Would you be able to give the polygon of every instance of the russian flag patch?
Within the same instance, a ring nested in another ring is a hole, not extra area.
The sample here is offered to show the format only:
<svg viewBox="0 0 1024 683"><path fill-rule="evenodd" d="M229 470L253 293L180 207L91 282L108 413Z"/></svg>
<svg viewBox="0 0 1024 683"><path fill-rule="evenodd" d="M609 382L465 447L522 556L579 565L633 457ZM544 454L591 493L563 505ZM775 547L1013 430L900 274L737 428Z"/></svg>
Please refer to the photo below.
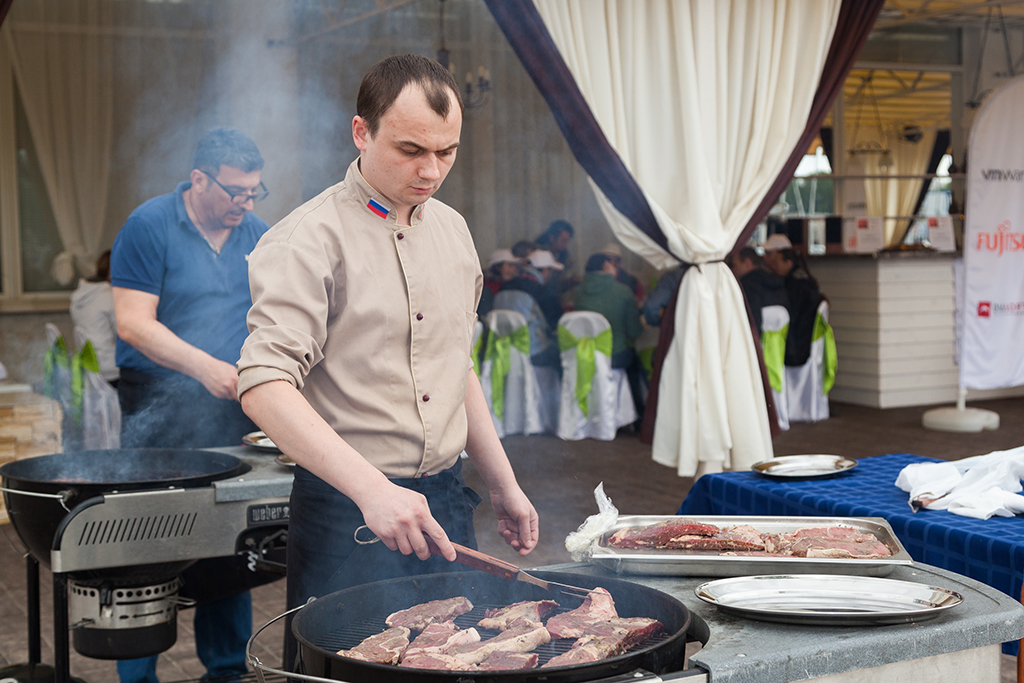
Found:
<svg viewBox="0 0 1024 683"><path fill-rule="evenodd" d="M381 218L387 218L389 211L386 207L371 197L366 206L376 215Z"/></svg>

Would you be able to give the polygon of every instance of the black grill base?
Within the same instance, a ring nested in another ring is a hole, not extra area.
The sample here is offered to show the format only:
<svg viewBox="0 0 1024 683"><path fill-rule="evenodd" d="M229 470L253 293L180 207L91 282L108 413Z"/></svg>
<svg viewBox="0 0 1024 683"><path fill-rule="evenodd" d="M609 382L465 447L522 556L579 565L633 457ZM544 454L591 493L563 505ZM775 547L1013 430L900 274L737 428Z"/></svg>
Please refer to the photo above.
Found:
<svg viewBox="0 0 1024 683"><path fill-rule="evenodd" d="M72 635L74 649L81 655L96 659L113 660L141 658L159 654L169 649L175 644L177 635L177 620L173 619L166 622L145 627L126 629L93 629L86 627L75 628Z"/></svg>

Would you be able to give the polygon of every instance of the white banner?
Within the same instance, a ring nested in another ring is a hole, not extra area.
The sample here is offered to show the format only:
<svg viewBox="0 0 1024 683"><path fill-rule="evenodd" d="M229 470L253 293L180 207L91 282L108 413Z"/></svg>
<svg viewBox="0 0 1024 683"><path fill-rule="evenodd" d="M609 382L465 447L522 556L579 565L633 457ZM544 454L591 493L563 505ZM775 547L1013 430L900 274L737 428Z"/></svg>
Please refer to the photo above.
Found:
<svg viewBox="0 0 1024 683"><path fill-rule="evenodd" d="M991 389L1024 385L1024 77L1017 77L990 96L975 118L969 138L964 247L964 307L960 385L970 389Z"/></svg>

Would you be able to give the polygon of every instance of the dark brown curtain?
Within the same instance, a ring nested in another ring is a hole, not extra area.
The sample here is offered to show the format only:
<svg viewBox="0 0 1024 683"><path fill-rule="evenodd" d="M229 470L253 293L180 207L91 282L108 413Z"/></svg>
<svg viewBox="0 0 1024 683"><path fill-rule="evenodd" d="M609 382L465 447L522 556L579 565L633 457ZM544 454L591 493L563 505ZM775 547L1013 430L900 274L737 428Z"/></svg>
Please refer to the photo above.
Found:
<svg viewBox="0 0 1024 683"><path fill-rule="evenodd" d="M818 132L835 99L841 92L846 79L877 18L885 0L843 0L833 38L804 132L798 141L791 156L734 245L732 252L736 253L750 238L753 232L791 180L798 164ZM655 354L651 382L652 390L658 386L663 361L674 334L674 307L668 306L664 314L658 348ZM644 416L641 441L652 443L657 404L655 391L649 398ZM759 343L755 343L759 357L766 401L769 408L769 421L773 436L778 434L779 430ZM751 327L755 341L759 341L752 318Z"/></svg>
<svg viewBox="0 0 1024 683"><path fill-rule="evenodd" d="M1 27L11 6L14 0L0 0L0 25Z"/></svg>

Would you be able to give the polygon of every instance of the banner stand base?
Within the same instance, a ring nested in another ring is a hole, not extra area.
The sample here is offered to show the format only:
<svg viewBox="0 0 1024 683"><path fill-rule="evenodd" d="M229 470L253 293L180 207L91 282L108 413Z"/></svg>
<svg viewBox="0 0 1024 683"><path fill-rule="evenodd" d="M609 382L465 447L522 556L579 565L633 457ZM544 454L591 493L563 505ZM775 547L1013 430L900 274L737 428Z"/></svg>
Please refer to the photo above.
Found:
<svg viewBox="0 0 1024 683"><path fill-rule="evenodd" d="M927 429L942 431L968 433L977 433L986 429L991 430L998 429L1000 421L998 413L983 409L959 407L945 407L929 410L924 413L922 419L922 426Z"/></svg>

